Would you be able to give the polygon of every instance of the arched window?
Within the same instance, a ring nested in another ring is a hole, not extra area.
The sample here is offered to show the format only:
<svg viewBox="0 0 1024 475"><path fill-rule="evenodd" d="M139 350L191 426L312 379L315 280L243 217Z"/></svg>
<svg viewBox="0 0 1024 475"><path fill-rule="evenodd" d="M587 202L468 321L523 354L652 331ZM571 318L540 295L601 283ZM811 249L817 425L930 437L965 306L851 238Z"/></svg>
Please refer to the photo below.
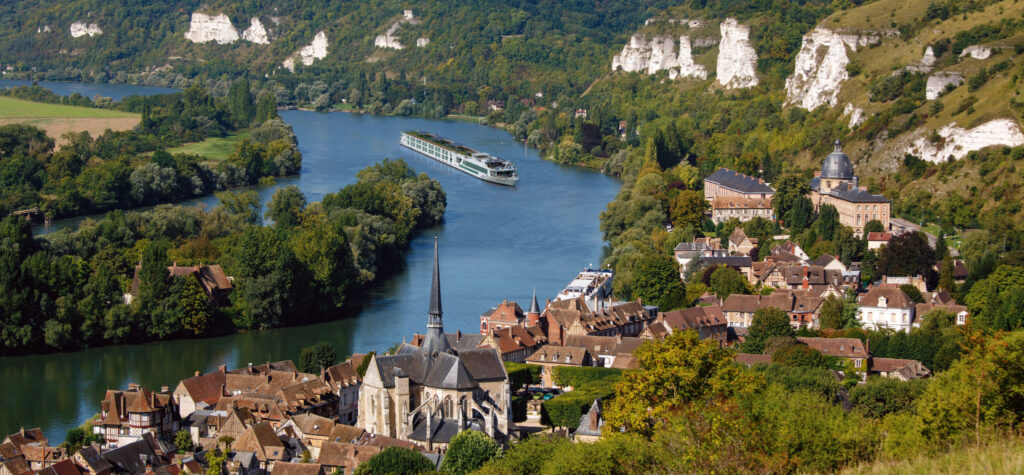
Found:
<svg viewBox="0 0 1024 475"><path fill-rule="evenodd" d="M454 409L454 404L450 396L445 398L443 405L444 419L453 419L455 414Z"/></svg>

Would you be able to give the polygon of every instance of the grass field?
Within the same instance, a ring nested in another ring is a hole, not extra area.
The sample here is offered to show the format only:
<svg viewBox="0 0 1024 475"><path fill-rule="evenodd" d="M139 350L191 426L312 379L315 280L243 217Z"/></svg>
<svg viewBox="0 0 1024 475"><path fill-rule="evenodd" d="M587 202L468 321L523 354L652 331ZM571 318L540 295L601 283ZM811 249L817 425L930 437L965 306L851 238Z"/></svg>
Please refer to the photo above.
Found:
<svg viewBox="0 0 1024 475"><path fill-rule="evenodd" d="M94 138L107 130L121 131L134 128L140 121L140 115L120 111L34 102L4 97L0 97L0 125L15 124L24 124L38 127L54 138L58 148L66 142L62 137L66 132L89 132Z"/></svg>
<svg viewBox="0 0 1024 475"><path fill-rule="evenodd" d="M139 118L138 114L112 110L33 102L6 97L0 97L0 118L9 119L52 118Z"/></svg>
<svg viewBox="0 0 1024 475"><path fill-rule="evenodd" d="M249 131L242 131L223 137L215 137L209 138L201 142L186 144L182 146L168 149L166 151L172 154L182 153L187 154L198 155L213 160L221 161L225 159L234 152L236 144L242 140L250 136Z"/></svg>
<svg viewBox="0 0 1024 475"><path fill-rule="evenodd" d="M932 474L983 474L988 475L1024 473L1024 442L1017 437L978 448L963 448L949 453L907 461L895 462L878 462L844 470L840 473L846 475L866 475L895 474L903 475Z"/></svg>

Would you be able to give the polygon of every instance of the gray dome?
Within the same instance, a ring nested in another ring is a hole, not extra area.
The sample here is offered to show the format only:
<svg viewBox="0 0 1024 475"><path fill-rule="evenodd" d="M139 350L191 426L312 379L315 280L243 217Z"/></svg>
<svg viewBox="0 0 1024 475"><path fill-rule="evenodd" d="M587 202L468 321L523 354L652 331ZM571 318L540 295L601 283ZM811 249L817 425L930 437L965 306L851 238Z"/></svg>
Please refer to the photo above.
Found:
<svg viewBox="0 0 1024 475"><path fill-rule="evenodd" d="M853 166L849 158L841 149L841 143L837 140L835 144L834 152L828 155L822 166L821 174L821 178L845 180L852 180L854 176Z"/></svg>

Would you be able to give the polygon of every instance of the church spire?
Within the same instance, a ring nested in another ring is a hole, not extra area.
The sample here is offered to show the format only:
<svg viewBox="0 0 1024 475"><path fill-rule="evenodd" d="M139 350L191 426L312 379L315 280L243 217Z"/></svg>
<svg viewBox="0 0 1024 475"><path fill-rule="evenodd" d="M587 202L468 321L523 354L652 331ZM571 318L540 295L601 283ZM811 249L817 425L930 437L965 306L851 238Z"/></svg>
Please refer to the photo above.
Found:
<svg viewBox="0 0 1024 475"><path fill-rule="evenodd" d="M431 288L429 309L428 328L433 326L442 327L442 309L440 289L439 264L438 257L438 237L435 235L434 246L434 253L433 272Z"/></svg>
<svg viewBox="0 0 1024 475"><path fill-rule="evenodd" d="M434 248L434 260L427 329L421 349L425 354L430 355L436 353L451 353L452 349L443 330L438 253L438 239L435 235Z"/></svg>

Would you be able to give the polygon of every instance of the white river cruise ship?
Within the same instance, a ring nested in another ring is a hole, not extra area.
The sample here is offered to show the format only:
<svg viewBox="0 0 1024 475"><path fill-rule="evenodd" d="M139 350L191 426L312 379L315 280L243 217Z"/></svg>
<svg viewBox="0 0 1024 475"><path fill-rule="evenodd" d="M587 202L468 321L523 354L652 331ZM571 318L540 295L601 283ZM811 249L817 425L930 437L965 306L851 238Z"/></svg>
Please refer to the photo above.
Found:
<svg viewBox="0 0 1024 475"><path fill-rule="evenodd" d="M514 186L518 179L517 169L512 162L473 149L428 132L418 131L404 131L401 135L400 143L404 146L436 160L451 167L488 182L510 186Z"/></svg>

